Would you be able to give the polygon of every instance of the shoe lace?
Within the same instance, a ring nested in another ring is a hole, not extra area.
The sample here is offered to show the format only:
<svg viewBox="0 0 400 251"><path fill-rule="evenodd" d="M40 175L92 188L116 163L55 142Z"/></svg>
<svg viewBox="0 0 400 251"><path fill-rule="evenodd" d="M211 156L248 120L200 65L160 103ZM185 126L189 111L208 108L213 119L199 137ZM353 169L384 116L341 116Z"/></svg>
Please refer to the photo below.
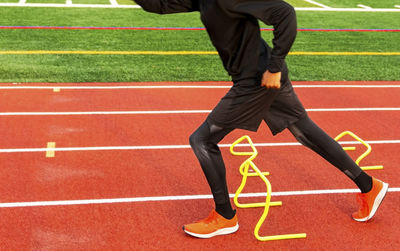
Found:
<svg viewBox="0 0 400 251"><path fill-rule="evenodd" d="M207 218L203 220L204 223L209 224L217 220L218 216L217 218L217 214L215 210L213 210Z"/></svg>

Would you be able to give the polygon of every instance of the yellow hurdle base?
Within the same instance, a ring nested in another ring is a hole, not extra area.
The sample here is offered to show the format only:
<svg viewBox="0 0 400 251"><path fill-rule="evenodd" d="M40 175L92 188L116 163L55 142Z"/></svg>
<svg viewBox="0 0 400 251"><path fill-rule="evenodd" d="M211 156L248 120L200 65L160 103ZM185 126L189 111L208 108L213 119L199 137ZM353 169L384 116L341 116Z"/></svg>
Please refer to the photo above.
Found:
<svg viewBox="0 0 400 251"><path fill-rule="evenodd" d="M231 145L230 150L233 155L250 156L247 160L242 163L239 169L240 174L243 176L242 181L234 196L234 202L237 207L241 208L245 208L264 207L264 211L262 215L256 225L254 230L254 234L257 240L264 241L280 240L291 239L306 238L306 233L296 234L289 234L269 236L259 236L259 229L263 224L268 214L270 206L281 206L283 202L279 201L271 202L271 185L269 181L266 177L270 173L266 172L261 172L252 161L254 160L258 153L251 140L249 136L243 136L237 140ZM257 203L247 203L243 204L238 202L238 198L244 187L249 176L252 177L257 176L266 183L267 191L267 195L265 203L261 202ZM234 148L237 144L243 141L246 138L254 152L236 152ZM250 166L254 172L249 172Z"/></svg>
<svg viewBox="0 0 400 251"><path fill-rule="evenodd" d="M261 241L267 241L280 240L295 239L306 238L306 233L302 233L298 234L289 234L281 235L267 236L261 237L263 236L256 236L257 239Z"/></svg>

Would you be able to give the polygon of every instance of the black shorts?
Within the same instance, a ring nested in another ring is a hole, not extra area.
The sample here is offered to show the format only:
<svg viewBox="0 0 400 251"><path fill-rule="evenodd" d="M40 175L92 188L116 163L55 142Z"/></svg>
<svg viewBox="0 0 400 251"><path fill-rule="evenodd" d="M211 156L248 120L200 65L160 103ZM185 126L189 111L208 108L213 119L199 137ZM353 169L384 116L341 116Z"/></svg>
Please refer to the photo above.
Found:
<svg viewBox="0 0 400 251"><path fill-rule="evenodd" d="M306 115L306 111L294 91L291 83L286 74L282 77L281 89L268 89L260 85L260 81L255 79L248 79L235 83L225 96L221 100L208 116L207 121L218 126L226 128L238 128L253 131L257 131L263 119L267 123L273 135L277 134Z"/></svg>

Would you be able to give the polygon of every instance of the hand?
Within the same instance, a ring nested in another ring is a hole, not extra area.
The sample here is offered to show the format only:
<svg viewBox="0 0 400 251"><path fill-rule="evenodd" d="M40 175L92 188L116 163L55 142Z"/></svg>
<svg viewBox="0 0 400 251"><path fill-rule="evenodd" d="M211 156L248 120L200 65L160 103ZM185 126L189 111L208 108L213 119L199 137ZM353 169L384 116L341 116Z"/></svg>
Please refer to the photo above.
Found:
<svg viewBox="0 0 400 251"><path fill-rule="evenodd" d="M268 71L264 72L261 83L261 86L265 86L267 88L279 89L280 88L281 72L272 73L267 70Z"/></svg>

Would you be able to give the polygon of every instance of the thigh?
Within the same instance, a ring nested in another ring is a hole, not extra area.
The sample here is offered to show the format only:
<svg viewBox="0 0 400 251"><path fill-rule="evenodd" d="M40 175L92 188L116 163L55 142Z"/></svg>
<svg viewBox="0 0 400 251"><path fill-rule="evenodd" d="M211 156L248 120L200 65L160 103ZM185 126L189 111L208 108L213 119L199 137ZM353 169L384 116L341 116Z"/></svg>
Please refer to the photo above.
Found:
<svg viewBox="0 0 400 251"><path fill-rule="evenodd" d="M301 102L297 96L290 81L289 79L282 87L279 93L274 100L264 118L264 120L268 125L274 136L285 129L290 125L296 122L300 119L306 116L306 112Z"/></svg>
<svg viewBox="0 0 400 251"><path fill-rule="evenodd" d="M233 87L227 93L214 108L207 118L210 124L214 124L224 128L236 128L254 131L257 130L264 117L264 115L268 110L279 90L269 89L262 87L259 81L255 79L247 79L249 80L244 80L234 83Z"/></svg>
<svg viewBox="0 0 400 251"><path fill-rule="evenodd" d="M228 134L235 129L233 128L226 128L218 126L207 121L204 121L196 130L190 137L190 143L193 147L197 144L202 143L208 144L210 143L217 144Z"/></svg>

